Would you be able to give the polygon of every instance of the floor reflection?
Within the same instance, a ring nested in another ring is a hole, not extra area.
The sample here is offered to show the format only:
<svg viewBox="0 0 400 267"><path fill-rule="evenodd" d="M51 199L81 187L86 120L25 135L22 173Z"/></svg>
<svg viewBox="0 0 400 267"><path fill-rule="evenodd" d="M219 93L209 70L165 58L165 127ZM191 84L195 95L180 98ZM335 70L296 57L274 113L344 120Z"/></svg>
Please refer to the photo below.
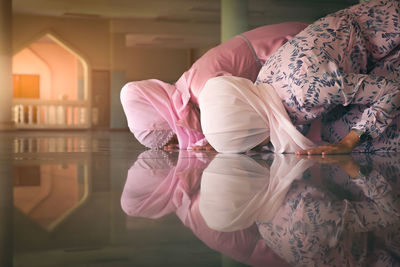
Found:
<svg viewBox="0 0 400 267"><path fill-rule="evenodd" d="M39 138L35 137L18 137L14 138L13 143L13 149L15 153L44 153L48 152L52 153L57 152L86 152L88 151L90 139L84 135L79 135L75 136L73 135L68 137L62 136L40 137ZM92 151L97 149L96 148L91 148Z"/></svg>
<svg viewBox="0 0 400 267"><path fill-rule="evenodd" d="M34 165L15 164L13 172L13 184L14 206L32 220L48 231L52 231L55 227L83 203L88 198L88 160L85 158L77 159L67 162L64 159L57 163Z"/></svg>
<svg viewBox="0 0 400 267"><path fill-rule="evenodd" d="M228 232L223 232L211 229L206 223L200 213L199 207L201 178L204 170L212 159L214 155L198 153L187 151L181 151L176 159L176 154L170 154L163 151L146 151L140 155L138 160L132 166L128 172L127 179L121 199L122 208L129 215L156 219L171 213L175 213L185 226L191 229L193 233L209 247L237 261L253 266L289 266L286 262L279 258L265 243L258 232L256 225L252 223L236 231Z"/></svg>
<svg viewBox="0 0 400 267"><path fill-rule="evenodd" d="M271 165L250 158L244 155L232 155L227 158L217 156L204 172L201 186L200 209L202 215L210 227L224 231L238 230L256 221L261 236L271 249L292 265L301 266L398 266L400 254L399 203L399 155L378 155L386 164L382 165L370 155L362 155L358 162L350 155L340 156L301 158L291 155L275 155ZM388 170L387 165L393 166Z"/></svg>
<svg viewBox="0 0 400 267"><path fill-rule="evenodd" d="M396 154L367 155L363 154L328 156L330 157L300 157L293 155L256 154L252 155L234 154L204 155L192 152L180 152L179 156L161 151L147 151L142 154L129 170L121 201L123 209L128 215L157 219L171 213L175 214L200 239L209 247L240 262L253 266L284 266L290 264L294 266L393 266L399 265L400 249L400 210L399 191L400 157Z"/></svg>
<svg viewBox="0 0 400 267"><path fill-rule="evenodd" d="M2 177L0 184L0 265L7 266L234 266L398 266L400 257L399 204L400 180L400 154L356 154L345 156L299 158L293 155L278 155L261 153L233 155L184 151L165 152L144 150L128 132L28 132L0 133L0 170Z"/></svg>

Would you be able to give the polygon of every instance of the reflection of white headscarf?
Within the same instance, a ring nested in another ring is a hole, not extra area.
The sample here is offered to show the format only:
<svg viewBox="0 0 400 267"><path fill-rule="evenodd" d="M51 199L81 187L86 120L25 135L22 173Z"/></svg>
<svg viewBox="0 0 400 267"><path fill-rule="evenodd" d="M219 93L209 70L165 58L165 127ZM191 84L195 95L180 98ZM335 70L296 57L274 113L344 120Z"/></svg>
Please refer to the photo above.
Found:
<svg viewBox="0 0 400 267"><path fill-rule="evenodd" d="M292 182L296 179L302 176L303 172L313 164L311 160L299 159L292 155L276 155L271 167L260 164L248 156L241 154L218 154L205 170L202 178L199 208L202 215L208 226L215 230L228 232L246 228L253 224L256 221L266 222L272 220L276 212L281 205Z"/></svg>
<svg viewBox="0 0 400 267"><path fill-rule="evenodd" d="M203 132L207 140L218 152L227 153L238 153L245 152L253 148L262 142L269 136L276 153L291 153L312 147L313 143L299 132L293 125L279 97L272 87L266 84L254 85L251 81L244 78L229 76L218 77L208 80L199 98L199 102L201 113L201 123Z"/></svg>

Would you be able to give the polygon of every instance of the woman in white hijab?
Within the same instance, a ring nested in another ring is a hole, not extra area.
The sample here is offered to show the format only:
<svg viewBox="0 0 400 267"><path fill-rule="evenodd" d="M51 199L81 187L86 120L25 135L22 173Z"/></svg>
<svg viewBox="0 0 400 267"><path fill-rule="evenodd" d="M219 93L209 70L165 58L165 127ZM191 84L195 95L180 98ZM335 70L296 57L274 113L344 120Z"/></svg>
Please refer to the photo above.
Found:
<svg viewBox="0 0 400 267"><path fill-rule="evenodd" d="M250 80L243 78L231 76L219 77L208 80L199 98L201 114L201 123L203 132L211 146L217 151L223 153L240 153L245 152L261 144L263 145L271 141L276 153L293 153L297 151L307 149L314 146L313 142L301 134L292 123L279 97L273 88L266 84L262 84L254 85Z"/></svg>

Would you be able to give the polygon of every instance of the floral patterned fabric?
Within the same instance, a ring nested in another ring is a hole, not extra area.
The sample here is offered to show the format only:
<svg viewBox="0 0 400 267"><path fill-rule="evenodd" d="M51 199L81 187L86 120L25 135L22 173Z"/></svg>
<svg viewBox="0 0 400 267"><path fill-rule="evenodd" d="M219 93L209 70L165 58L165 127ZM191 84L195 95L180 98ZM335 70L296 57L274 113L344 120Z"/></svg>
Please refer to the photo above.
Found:
<svg viewBox="0 0 400 267"><path fill-rule="evenodd" d="M312 24L283 46L266 61L259 74L256 83L267 83L273 86L280 97L293 123L299 127L304 132L308 125L316 118L323 117L332 111L336 115L336 120L326 120L330 127L324 135L327 141L336 141L348 132L352 128L364 130L373 140L358 148L362 151L400 151L400 137L398 129L400 110L399 50L400 38L399 14L400 2L392 0L373 0L336 12L321 19ZM334 109L339 106L343 106L359 112L348 114L341 109Z"/></svg>
<svg viewBox="0 0 400 267"><path fill-rule="evenodd" d="M346 107L337 107L335 112L332 112L323 118L321 130L322 139L328 142L336 142L342 139L356 124L358 119L362 117L362 113L368 107L364 105L350 105ZM397 115L383 133L375 139L362 144L354 150L359 151L374 153L372 152L400 152L400 116ZM389 55L379 61L371 72L376 75L384 76L391 80L400 81L400 49L397 49Z"/></svg>
<svg viewBox="0 0 400 267"><path fill-rule="evenodd" d="M261 234L268 245L284 259L294 266L399 266L400 239L399 222L400 217L399 180L394 176L389 168L378 168L370 162L365 162L366 166L371 168L362 168L362 172L356 178L350 178L342 168L328 165L317 165L313 167L304 175L303 179L295 181L291 186L281 207L271 221L257 223Z"/></svg>

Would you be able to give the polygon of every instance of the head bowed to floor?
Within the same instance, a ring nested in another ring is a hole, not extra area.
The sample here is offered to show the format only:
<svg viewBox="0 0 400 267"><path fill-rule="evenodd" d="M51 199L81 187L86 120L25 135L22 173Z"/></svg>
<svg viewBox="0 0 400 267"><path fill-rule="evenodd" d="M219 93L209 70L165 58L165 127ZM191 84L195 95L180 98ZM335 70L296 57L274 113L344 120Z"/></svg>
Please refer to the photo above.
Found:
<svg viewBox="0 0 400 267"><path fill-rule="evenodd" d="M201 117L201 122L203 133L208 141L218 152L225 153L243 153L257 146L269 137L276 153L293 153L300 150L312 147L314 144L300 133L294 126L290 120L279 97L272 86L265 84L254 85L250 80L243 78L231 76L224 77L218 77L208 80L199 98Z"/></svg>
<svg viewBox="0 0 400 267"><path fill-rule="evenodd" d="M120 96L122 105L127 118L129 128L139 142L149 148L154 149L162 148L176 134L180 149L187 148L198 140L203 138L202 133L196 129L189 129L190 125L183 125L179 122L187 116L191 116L186 111L187 104L186 101L180 92L176 90L175 86L155 79L137 81L128 83L122 88Z"/></svg>

